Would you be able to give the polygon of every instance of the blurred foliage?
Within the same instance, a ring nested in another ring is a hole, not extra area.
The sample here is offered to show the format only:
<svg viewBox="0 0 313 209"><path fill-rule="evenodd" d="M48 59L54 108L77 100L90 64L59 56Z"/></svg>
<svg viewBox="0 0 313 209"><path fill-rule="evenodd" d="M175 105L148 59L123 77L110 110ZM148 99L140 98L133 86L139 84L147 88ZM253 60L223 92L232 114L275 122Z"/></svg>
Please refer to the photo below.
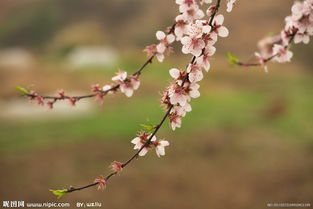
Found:
<svg viewBox="0 0 313 209"><path fill-rule="evenodd" d="M48 2L43 3L45 4L34 4L30 6L20 8L18 7L14 9L6 19L1 21L0 28L0 47L11 46L15 46L38 47L43 45L47 43L52 37L56 32L58 28L60 17L59 10L52 4Z"/></svg>

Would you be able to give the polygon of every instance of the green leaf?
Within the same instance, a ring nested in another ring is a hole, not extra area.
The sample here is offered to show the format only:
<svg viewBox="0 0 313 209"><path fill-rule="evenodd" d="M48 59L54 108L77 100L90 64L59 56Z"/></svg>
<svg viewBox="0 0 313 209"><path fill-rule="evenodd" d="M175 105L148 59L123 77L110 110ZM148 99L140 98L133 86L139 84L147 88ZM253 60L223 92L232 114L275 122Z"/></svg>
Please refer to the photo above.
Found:
<svg viewBox="0 0 313 209"><path fill-rule="evenodd" d="M19 91L24 94L29 94L29 91L28 90L24 88L19 86L15 86L15 89Z"/></svg>
<svg viewBox="0 0 313 209"><path fill-rule="evenodd" d="M51 190L50 188L49 192L50 191L55 195L56 195L58 199L60 198L67 193L67 189L57 190Z"/></svg>
<svg viewBox="0 0 313 209"><path fill-rule="evenodd" d="M140 124L140 125L144 130L148 132L152 132L155 128L156 127L152 124Z"/></svg>
<svg viewBox="0 0 313 209"><path fill-rule="evenodd" d="M239 61L239 59L232 54L230 53L228 53L227 56L229 63L233 66L237 65L237 64Z"/></svg>

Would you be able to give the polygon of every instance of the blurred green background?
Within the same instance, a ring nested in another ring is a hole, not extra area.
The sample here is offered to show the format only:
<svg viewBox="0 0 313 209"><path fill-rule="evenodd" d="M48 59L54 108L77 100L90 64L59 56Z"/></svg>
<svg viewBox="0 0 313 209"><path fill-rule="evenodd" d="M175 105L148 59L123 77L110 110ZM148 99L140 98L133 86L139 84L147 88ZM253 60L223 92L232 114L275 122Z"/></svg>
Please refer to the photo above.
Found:
<svg viewBox="0 0 313 209"><path fill-rule="evenodd" d="M91 182L99 175L108 173L108 165L114 160L123 161L134 152L130 142L140 128L139 124L147 122L158 123L163 113L159 101L161 92L170 80L168 70L172 67L184 68L190 57L180 55L180 45L175 46L176 53L167 58L163 64L156 62L148 66L141 78L141 87L130 100L120 93L106 97L103 106L92 100L79 102L75 109L63 103L51 111L33 104L18 94L12 87L18 85L32 88L44 94L52 94L61 88L72 94L87 93L92 83L106 84L119 67L132 73L147 59L141 51L145 46L155 42L155 32L172 24L177 11L175 1L157 0L1 0L0 5L0 171L0 200L22 200L30 202L101 202L104 208L181 208L226 208L241 209L266 208L266 203L283 202L311 202L313 195L313 111L312 44L293 46L294 56L292 64L269 64L270 73L266 75L262 69L231 68L228 64L225 53L232 52L244 60L249 60L256 49L256 42L267 34L279 32L284 24L284 17L289 15L293 1L279 0L240 0L232 14L225 14L225 24L231 32L228 38L220 40L217 46L218 52L212 61L212 68L201 83L201 98L192 101L193 111L184 118L182 128L172 133L167 122L157 136L170 141L166 156L158 160L153 150L145 158L135 161L119 176L112 179L103 193L94 188L70 194L58 201L47 189L60 189L70 186L81 186ZM226 11L224 2L221 11Z"/></svg>

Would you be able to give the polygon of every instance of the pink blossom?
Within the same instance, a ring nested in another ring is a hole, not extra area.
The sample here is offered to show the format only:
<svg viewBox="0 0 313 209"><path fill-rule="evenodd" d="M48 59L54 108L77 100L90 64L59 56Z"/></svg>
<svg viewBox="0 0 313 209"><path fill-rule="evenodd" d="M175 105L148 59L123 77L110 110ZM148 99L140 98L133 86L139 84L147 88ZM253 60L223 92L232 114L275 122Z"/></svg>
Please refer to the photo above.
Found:
<svg viewBox="0 0 313 209"><path fill-rule="evenodd" d="M210 68L209 56L208 56L204 54L200 56L201 57L196 58L196 62L199 67L205 69L206 72L208 72Z"/></svg>
<svg viewBox="0 0 313 209"><path fill-rule="evenodd" d="M127 97L131 97L133 94L134 90L136 90L139 88L140 84L140 82L138 76L132 76L128 78L127 77L127 72L123 71L119 71L116 76L112 78L112 80L117 82L121 85L119 87L122 93L124 93Z"/></svg>
<svg viewBox="0 0 313 209"><path fill-rule="evenodd" d="M202 80L203 78L203 74L201 69L198 65L194 64L189 64L187 68L187 73L189 73L188 76L189 81L193 83L193 82L197 82Z"/></svg>
<svg viewBox="0 0 313 209"><path fill-rule="evenodd" d="M182 123L181 116L179 116L176 114L171 114L169 117L171 127L174 132L176 128L180 128Z"/></svg>
<svg viewBox="0 0 313 209"><path fill-rule="evenodd" d="M185 79L186 73L183 71L181 71L175 68L173 68L169 70L169 75L170 73L171 77L175 79L177 84L181 85L184 79Z"/></svg>
<svg viewBox="0 0 313 209"><path fill-rule="evenodd" d="M156 35L157 39L161 42L156 46L156 52L157 52L156 56L159 62L163 62L164 58L164 54L167 52L170 52L171 48L170 49L170 44L174 42L175 40L175 36L173 34L169 34L167 35L162 31L157 31Z"/></svg>
<svg viewBox="0 0 313 209"><path fill-rule="evenodd" d="M222 26L222 25L224 21L224 16L221 14L220 14L216 16L213 21L212 31L221 37L226 37L230 34L229 33L228 29L224 26Z"/></svg>
<svg viewBox="0 0 313 209"><path fill-rule="evenodd" d="M138 149L138 150L142 149L138 155L140 156L144 156L148 151L151 147L151 145L154 145L156 149L156 153L158 156L159 157L165 155L165 146L169 146L169 142L164 140L157 140L156 136L152 136L144 132L142 133L140 133L136 138L131 141L135 145L134 149ZM151 137L151 139L148 144L148 140L150 139ZM143 145L144 147L142 150Z"/></svg>
<svg viewBox="0 0 313 209"><path fill-rule="evenodd" d="M191 112L192 108L190 104L188 103L187 103L183 106L177 105L172 108L171 113L174 113L179 116L183 117L185 116L187 112Z"/></svg>
<svg viewBox="0 0 313 209"><path fill-rule="evenodd" d="M169 146L169 142L165 140L155 140L154 142L153 140L154 147L155 145L156 153L158 157L166 155L165 154L165 147L168 146Z"/></svg>
<svg viewBox="0 0 313 209"><path fill-rule="evenodd" d="M190 24L187 26L187 30L186 34L191 37L194 38L201 38L204 34L208 34L211 30L211 26L209 26L208 22L203 20L196 20L195 24Z"/></svg>
<svg viewBox="0 0 313 209"><path fill-rule="evenodd" d="M199 57L202 52L202 50L205 46L205 42L200 38L192 38L188 36L186 36L181 39L181 43L183 44L182 52L185 54L187 54L191 53L193 55Z"/></svg>
<svg viewBox="0 0 313 209"><path fill-rule="evenodd" d="M151 135L148 134L144 132L143 133L139 133L139 135L131 141L135 146L134 145L134 149L140 150L143 146L143 148L139 153L138 155L140 156L144 156L148 151L150 147L150 144L147 144L147 142L151 136ZM154 141L156 140L156 136L153 136L150 141Z"/></svg>
<svg viewBox="0 0 313 209"><path fill-rule="evenodd" d="M276 61L281 63L286 62L290 62L291 59L293 55L294 54L285 47L281 45L275 44L273 48L273 56L275 56L275 58L274 58Z"/></svg>
<svg viewBox="0 0 313 209"><path fill-rule="evenodd" d="M156 35L157 39L161 42L157 45L157 51L160 53L164 53L169 44L173 43L175 40L175 36L172 34L167 35L162 31L157 31Z"/></svg>
<svg viewBox="0 0 313 209"><path fill-rule="evenodd" d="M186 103L188 99L188 96L186 92L185 88L184 88L177 84L172 84L174 85L171 85L168 91L169 93L170 102L172 105L179 104L182 106L184 106Z"/></svg>
<svg viewBox="0 0 313 209"><path fill-rule="evenodd" d="M162 53L159 53L159 51L156 55L157 59L159 62L163 62L165 57L166 56Z"/></svg>
<svg viewBox="0 0 313 209"><path fill-rule="evenodd" d="M111 85L105 85L102 87L102 91L108 93L108 94L112 94L114 92L111 91L112 87Z"/></svg>
<svg viewBox="0 0 313 209"><path fill-rule="evenodd" d="M116 76L112 77L112 81L119 82L124 82L125 79L126 81L127 76L127 72L123 71L120 71L116 73Z"/></svg>
<svg viewBox="0 0 313 209"><path fill-rule="evenodd" d="M304 16L306 16L310 14L310 10L311 10L309 6L303 2L300 2L296 1L292 7L291 12L292 10L292 15L295 20L299 20Z"/></svg>
<svg viewBox="0 0 313 209"><path fill-rule="evenodd" d="M208 34L204 34L202 38L204 41L206 46L210 46L208 45L212 46L217 42L218 38L217 34L214 32L212 34L212 32Z"/></svg>
<svg viewBox="0 0 313 209"><path fill-rule="evenodd" d="M292 16L287 16L285 19L286 24L285 25L285 30L288 31L293 28L294 28L295 23L296 25L296 20L295 22Z"/></svg>
<svg viewBox="0 0 313 209"><path fill-rule="evenodd" d="M313 16L309 14L307 14L303 11L299 11L299 13L293 13L292 15L285 18L286 24L285 28L288 29L296 28L300 33L303 33L307 31L307 32L311 34L313 31ZM308 11L312 13L312 9L308 9L310 10Z"/></svg>
<svg viewBox="0 0 313 209"><path fill-rule="evenodd" d="M202 19L204 17L204 13L199 7L197 4L193 4L190 6L185 5L187 4L181 4L179 8L180 11L184 17L185 21L192 22L194 20Z"/></svg>
<svg viewBox="0 0 313 209"><path fill-rule="evenodd" d="M202 50L205 46L205 42L202 38L203 35L208 34L211 30L211 26L209 26L207 21L197 20L195 24L189 24L187 27L187 33L186 31L187 36L186 36L181 39L181 43L183 44L182 52L185 54L191 53L195 56L199 56L202 52Z"/></svg>
<svg viewBox="0 0 313 209"><path fill-rule="evenodd" d="M197 65L201 68L204 68L206 72L208 72L210 68L209 57L213 56L216 51L216 48L214 46L208 45L207 46L204 50L203 54L199 57L196 60Z"/></svg>
<svg viewBox="0 0 313 209"><path fill-rule="evenodd" d="M151 57L152 56L156 56L156 57L159 62L163 62L165 57L164 53L169 52L171 51L171 49L169 45L168 47L164 49L163 45L159 45L157 51L157 45L149 45L151 46L147 46L144 50L147 54L147 56Z"/></svg>
<svg viewBox="0 0 313 209"><path fill-rule="evenodd" d="M200 97L200 93L199 91L200 85L196 83L186 83L185 86L187 93L188 91L188 96L190 96L192 98L196 98ZM183 106L186 104L184 103L185 104L179 104Z"/></svg>
<svg viewBox="0 0 313 209"><path fill-rule="evenodd" d="M210 7L206 10L206 14L209 18L210 17L214 14L214 12L216 9L216 5L213 5L209 6Z"/></svg>
<svg viewBox="0 0 313 209"><path fill-rule="evenodd" d="M304 44L308 44L310 41L310 36L308 32L304 32L302 33L297 33L294 38L294 43L297 44L303 42Z"/></svg>
<svg viewBox="0 0 313 209"><path fill-rule="evenodd" d="M181 40L181 39L186 32L187 30L187 22L185 20L183 15L178 15L176 18L176 24L174 32L176 36L176 38L178 41Z"/></svg>
<svg viewBox="0 0 313 209"><path fill-rule="evenodd" d="M131 76L128 80L124 80L126 81L120 83L120 88L121 92L125 94L127 97L131 97L133 94L134 90L137 90L138 89L140 85L140 80L139 82L138 76Z"/></svg>

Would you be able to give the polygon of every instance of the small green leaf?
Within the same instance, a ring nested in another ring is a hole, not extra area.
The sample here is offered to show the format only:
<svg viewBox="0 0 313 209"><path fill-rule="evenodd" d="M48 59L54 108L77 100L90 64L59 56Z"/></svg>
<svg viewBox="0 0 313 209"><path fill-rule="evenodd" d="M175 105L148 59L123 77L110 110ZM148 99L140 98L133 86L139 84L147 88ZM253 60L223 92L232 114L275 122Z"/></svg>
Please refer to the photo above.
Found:
<svg viewBox="0 0 313 209"><path fill-rule="evenodd" d="M228 53L227 56L229 62L232 66L237 65L237 64L239 61L239 59L232 54L230 53Z"/></svg>
<svg viewBox="0 0 313 209"><path fill-rule="evenodd" d="M24 88L19 86L15 86L15 89L19 91L24 94L29 94L29 91L28 90Z"/></svg>
<svg viewBox="0 0 313 209"><path fill-rule="evenodd" d="M152 132L155 128L156 127L152 124L140 124L140 125L144 130L148 132Z"/></svg>
<svg viewBox="0 0 313 209"><path fill-rule="evenodd" d="M67 189L57 190L51 190L50 188L49 192L50 191L55 195L56 195L58 199L60 198L67 193Z"/></svg>

